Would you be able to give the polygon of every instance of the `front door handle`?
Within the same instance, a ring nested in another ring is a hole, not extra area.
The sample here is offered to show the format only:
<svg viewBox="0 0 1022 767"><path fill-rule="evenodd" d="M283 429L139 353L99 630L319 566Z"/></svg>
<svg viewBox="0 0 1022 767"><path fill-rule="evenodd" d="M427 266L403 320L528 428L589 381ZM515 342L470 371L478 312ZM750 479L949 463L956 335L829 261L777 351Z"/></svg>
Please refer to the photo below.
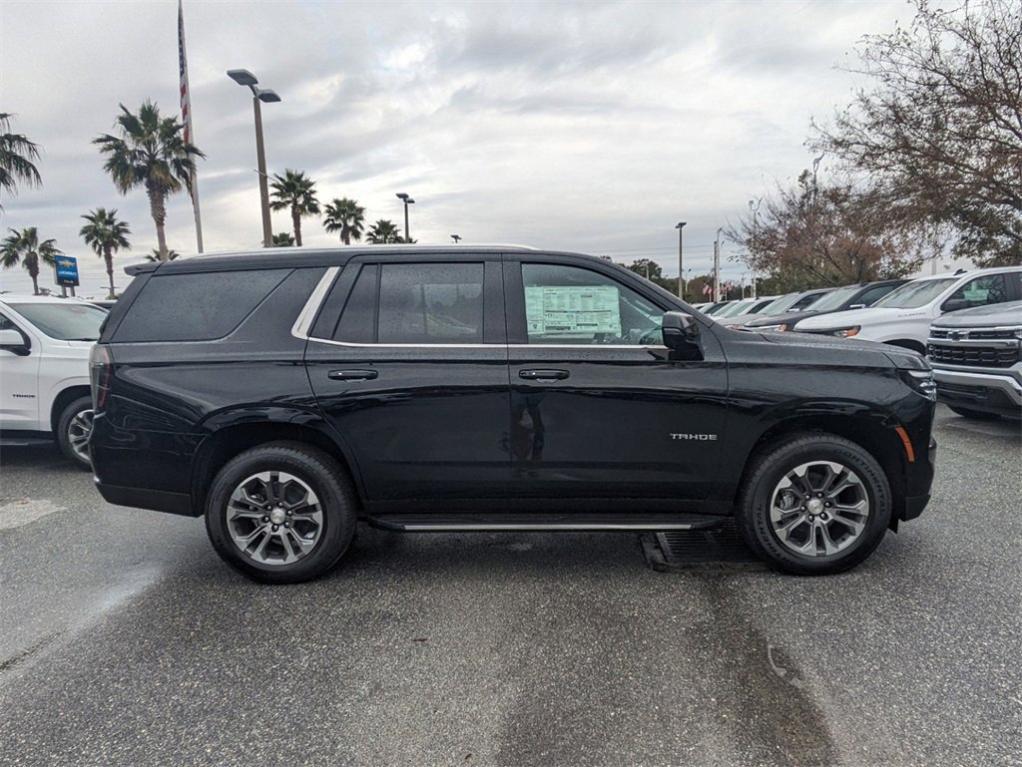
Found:
<svg viewBox="0 0 1022 767"><path fill-rule="evenodd" d="M563 380L569 377L569 371L558 369L524 369L519 371L519 377L523 379L532 380Z"/></svg>
<svg viewBox="0 0 1022 767"><path fill-rule="evenodd" d="M332 380L346 381L371 380L378 377L378 371L374 370L332 370L328 372L328 378Z"/></svg>

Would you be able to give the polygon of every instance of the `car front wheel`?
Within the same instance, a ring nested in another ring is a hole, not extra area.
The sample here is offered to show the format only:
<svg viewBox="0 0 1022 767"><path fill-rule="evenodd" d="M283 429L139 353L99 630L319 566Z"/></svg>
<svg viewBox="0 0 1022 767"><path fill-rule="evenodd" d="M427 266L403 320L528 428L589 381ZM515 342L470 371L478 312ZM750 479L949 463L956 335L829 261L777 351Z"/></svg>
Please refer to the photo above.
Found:
<svg viewBox="0 0 1022 767"><path fill-rule="evenodd" d="M205 514L207 532L216 551L227 563L254 580L271 583L295 583L319 577L334 567L346 551L354 534L357 518L355 495L346 474L332 457L317 448L295 442L275 442L251 449L230 460L218 473L209 492Z"/></svg>
<svg viewBox="0 0 1022 767"><path fill-rule="evenodd" d="M830 574L850 569L868 557L881 541L888 527L892 512L890 487L883 469L865 449L850 441L830 434L809 434L793 438L760 453L752 466L737 509L738 525L746 542L775 568L793 574Z"/></svg>

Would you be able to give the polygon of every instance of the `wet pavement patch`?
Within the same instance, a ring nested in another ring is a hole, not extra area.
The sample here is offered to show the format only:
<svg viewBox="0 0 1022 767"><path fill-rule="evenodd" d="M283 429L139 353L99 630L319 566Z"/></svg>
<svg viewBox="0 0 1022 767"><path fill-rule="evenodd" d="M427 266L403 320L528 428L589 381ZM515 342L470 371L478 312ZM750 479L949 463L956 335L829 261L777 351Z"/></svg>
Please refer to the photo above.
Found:
<svg viewBox="0 0 1022 767"><path fill-rule="evenodd" d="M640 543L646 562L652 569L663 572L698 569L765 569L765 565L746 545L734 525L729 523L719 528L698 530L646 533L640 536Z"/></svg>

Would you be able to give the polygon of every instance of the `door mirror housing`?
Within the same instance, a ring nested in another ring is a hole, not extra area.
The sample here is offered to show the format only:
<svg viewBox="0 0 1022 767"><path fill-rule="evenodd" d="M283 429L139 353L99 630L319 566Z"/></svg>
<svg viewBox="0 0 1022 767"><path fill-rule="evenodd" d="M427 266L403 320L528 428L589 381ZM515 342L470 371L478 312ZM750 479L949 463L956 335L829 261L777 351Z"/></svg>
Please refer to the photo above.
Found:
<svg viewBox="0 0 1022 767"><path fill-rule="evenodd" d="M8 328L0 331L0 350L7 351L19 356L28 356L30 348L28 342L18 330Z"/></svg>
<svg viewBox="0 0 1022 767"><path fill-rule="evenodd" d="M941 309L943 313L952 312L968 308L972 305L967 299L949 299L942 305Z"/></svg>
<svg viewBox="0 0 1022 767"><path fill-rule="evenodd" d="M664 314L662 324L663 345L671 349L686 349L698 344L699 334L698 324L691 315L678 311L669 311Z"/></svg>

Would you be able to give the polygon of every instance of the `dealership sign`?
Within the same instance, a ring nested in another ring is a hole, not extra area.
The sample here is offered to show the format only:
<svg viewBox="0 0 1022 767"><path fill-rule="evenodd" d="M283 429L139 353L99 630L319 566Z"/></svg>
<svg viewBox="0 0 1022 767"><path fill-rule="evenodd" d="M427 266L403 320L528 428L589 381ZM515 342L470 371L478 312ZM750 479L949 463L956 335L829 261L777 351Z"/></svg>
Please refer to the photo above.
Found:
<svg viewBox="0 0 1022 767"><path fill-rule="evenodd" d="M67 287L74 287L79 285L79 279L77 259L71 256L60 255L55 257L55 281L58 286Z"/></svg>

